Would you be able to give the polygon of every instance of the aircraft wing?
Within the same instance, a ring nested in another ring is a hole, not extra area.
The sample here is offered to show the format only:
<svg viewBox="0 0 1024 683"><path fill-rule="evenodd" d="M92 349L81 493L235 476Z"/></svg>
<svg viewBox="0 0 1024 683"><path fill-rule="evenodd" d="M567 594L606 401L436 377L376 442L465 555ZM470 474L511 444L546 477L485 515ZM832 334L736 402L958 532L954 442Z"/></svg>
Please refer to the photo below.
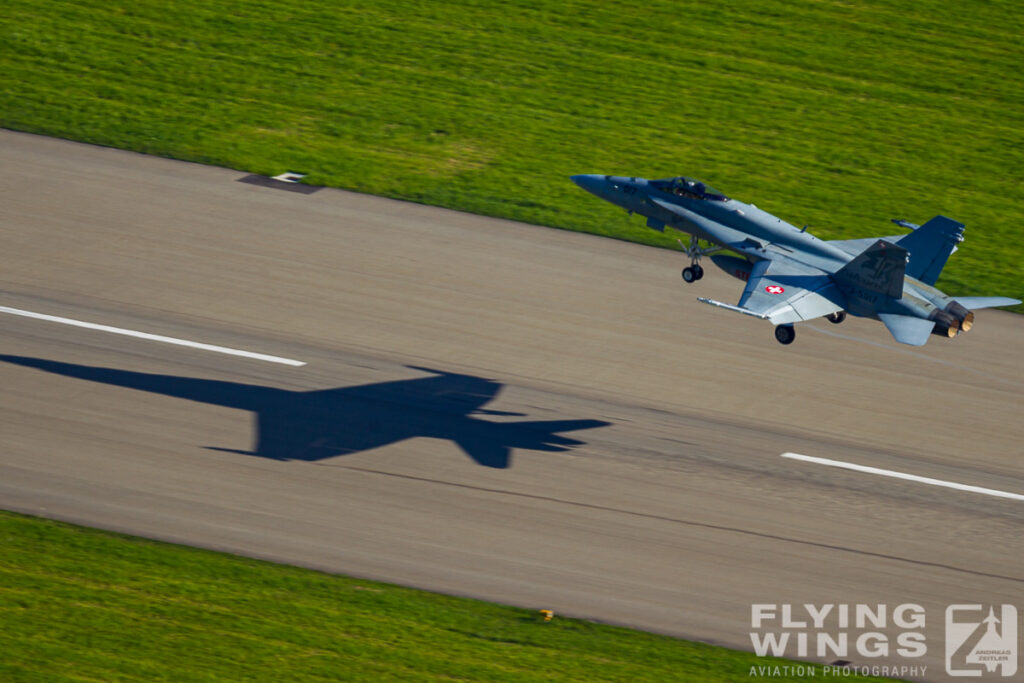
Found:
<svg viewBox="0 0 1024 683"><path fill-rule="evenodd" d="M654 204L671 213L679 220L698 228L716 243L757 260L753 268L746 287L737 306L702 298L701 302L769 320L776 325L806 321L845 309L845 298L839 289L824 271L798 262L786 256L772 244L760 242L747 234L706 218L679 205L652 198Z"/></svg>
<svg viewBox="0 0 1024 683"><path fill-rule="evenodd" d="M825 272L780 256L775 259L759 261L754 266L746 286L737 306L732 306L711 300L701 299L703 302L768 320L776 325L794 323L809 320L843 310L845 306L845 299L839 289Z"/></svg>

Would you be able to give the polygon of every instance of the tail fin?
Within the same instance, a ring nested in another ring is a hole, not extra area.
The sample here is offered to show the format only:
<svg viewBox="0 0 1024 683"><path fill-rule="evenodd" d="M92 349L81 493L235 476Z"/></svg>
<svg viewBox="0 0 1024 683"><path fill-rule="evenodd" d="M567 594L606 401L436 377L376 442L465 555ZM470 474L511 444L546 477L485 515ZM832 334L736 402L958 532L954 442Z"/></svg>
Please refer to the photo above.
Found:
<svg viewBox="0 0 1024 683"><path fill-rule="evenodd" d="M880 239L836 272L833 278L841 289L859 289L897 299L902 298L903 284L907 262L907 250L890 242Z"/></svg>
<svg viewBox="0 0 1024 683"><path fill-rule="evenodd" d="M964 225L947 217L939 215L933 218L912 233L905 236L898 240L897 244L910 252L910 261L905 269L908 275L930 285L936 282L949 257L963 239Z"/></svg>

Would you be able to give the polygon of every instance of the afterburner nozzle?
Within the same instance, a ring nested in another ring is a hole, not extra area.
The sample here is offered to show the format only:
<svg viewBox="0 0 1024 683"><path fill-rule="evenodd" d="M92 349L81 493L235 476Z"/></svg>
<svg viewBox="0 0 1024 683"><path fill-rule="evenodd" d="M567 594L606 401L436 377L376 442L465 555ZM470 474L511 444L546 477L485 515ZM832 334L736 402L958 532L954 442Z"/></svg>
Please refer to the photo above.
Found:
<svg viewBox="0 0 1024 683"><path fill-rule="evenodd" d="M958 327L965 331L970 330L973 325L974 319L974 313L957 302L953 301L946 306L945 311L958 322Z"/></svg>
<svg viewBox="0 0 1024 683"><path fill-rule="evenodd" d="M948 312L938 310L934 310L929 318L935 322L935 326L931 333L941 336L945 336L952 338L956 336L960 330L960 321L955 318Z"/></svg>

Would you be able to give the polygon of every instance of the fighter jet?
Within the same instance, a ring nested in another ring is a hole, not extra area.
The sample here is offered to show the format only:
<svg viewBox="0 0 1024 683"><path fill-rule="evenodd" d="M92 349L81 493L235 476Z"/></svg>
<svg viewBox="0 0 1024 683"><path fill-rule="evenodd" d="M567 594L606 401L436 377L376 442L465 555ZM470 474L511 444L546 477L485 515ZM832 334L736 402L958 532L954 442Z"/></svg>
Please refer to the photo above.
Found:
<svg viewBox="0 0 1024 683"><path fill-rule="evenodd" d="M899 343L923 346L931 334L952 338L972 328L975 309L1020 304L1021 300L1005 297L967 297L946 295L934 286L944 265L963 239L964 224L938 215L920 226L897 218L895 224L913 231L908 234L876 238L826 241L752 205L736 200L689 176L655 180L633 177L588 174L571 176L576 184L600 198L646 218L647 227L663 232L666 226L690 234L689 246L682 245L692 264L681 271L687 284L703 278L702 258L706 256L723 271L747 283L736 305L698 296L700 302L772 322L777 341L787 345L795 340L794 324L824 316L832 323L841 323L848 314L880 320ZM728 250L736 255L717 253Z"/></svg>

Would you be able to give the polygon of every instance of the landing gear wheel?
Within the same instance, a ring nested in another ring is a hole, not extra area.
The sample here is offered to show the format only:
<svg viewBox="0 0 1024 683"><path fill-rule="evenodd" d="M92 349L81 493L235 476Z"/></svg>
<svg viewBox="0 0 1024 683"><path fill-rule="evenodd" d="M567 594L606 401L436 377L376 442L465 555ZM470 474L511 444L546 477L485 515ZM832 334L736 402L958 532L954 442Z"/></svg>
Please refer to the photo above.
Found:
<svg viewBox="0 0 1024 683"><path fill-rule="evenodd" d="M775 327L775 336L777 341L784 345L791 344L795 338L795 328L791 325L779 325Z"/></svg>
<svg viewBox="0 0 1024 683"><path fill-rule="evenodd" d="M705 270L699 265L699 260L704 257L722 250L724 247L710 246L706 248L701 248L698 238L691 236L689 246L685 245L680 240L679 243L685 254L691 259L691 266L682 270L682 277L688 284L702 279Z"/></svg>
<svg viewBox="0 0 1024 683"><path fill-rule="evenodd" d="M840 311L833 313L826 316L827 320L833 324L837 324L842 323L846 318L848 314L844 311Z"/></svg>

